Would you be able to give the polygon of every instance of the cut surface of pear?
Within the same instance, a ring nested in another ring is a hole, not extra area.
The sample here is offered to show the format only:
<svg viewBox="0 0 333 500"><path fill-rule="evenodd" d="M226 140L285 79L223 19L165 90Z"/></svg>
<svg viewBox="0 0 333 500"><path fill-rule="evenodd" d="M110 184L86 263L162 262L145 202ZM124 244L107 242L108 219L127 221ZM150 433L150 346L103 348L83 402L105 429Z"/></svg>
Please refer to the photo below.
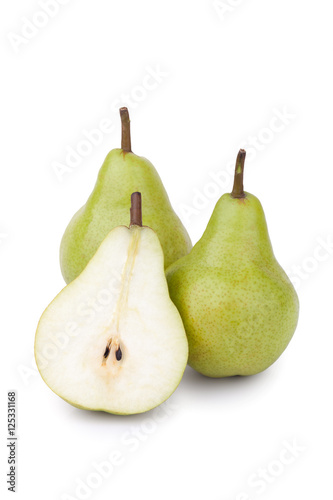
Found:
<svg viewBox="0 0 333 500"><path fill-rule="evenodd" d="M143 215L143 224L150 227L157 233L163 249L165 262L165 268L189 252L192 246L188 233L179 218L173 210L166 191L158 174L152 163L145 158L138 156L131 151L130 122L127 108L120 108L122 123L122 148L112 150L107 156L99 172L97 181L93 191L86 203L72 218L62 238L60 249L60 262L62 273L67 284L80 274L110 230L117 226L128 224L128 201L132 193L137 191L141 192L145 203L145 209Z"/></svg>
<svg viewBox="0 0 333 500"><path fill-rule="evenodd" d="M235 183L233 193L223 195L217 203L203 236L196 244L191 252L167 269L167 278L171 297L182 316L189 343L189 364L200 373L212 377L225 377L237 375L253 375L266 369L276 361L285 349L293 336L298 321L299 307L298 297L289 279L275 258L269 236L264 213L260 201L254 196L243 191L243 174L245 153L242 149L236 162Z"/></svg>
<svg viewBox="0 0 333 500"><path fill-rule="evenodd" d="M133 225L129 227L119 226L111 231L85 269L74 281L64 288L43 313L37 329L35 344L35 356L39 370L46 384L63 399L77 407L120 414L131 414L143 412L155 407L167 399L179 384L187 363L188 347L186 336L180 315L170 299L164 272L163 253L157 236L151 228Z"/></svg>

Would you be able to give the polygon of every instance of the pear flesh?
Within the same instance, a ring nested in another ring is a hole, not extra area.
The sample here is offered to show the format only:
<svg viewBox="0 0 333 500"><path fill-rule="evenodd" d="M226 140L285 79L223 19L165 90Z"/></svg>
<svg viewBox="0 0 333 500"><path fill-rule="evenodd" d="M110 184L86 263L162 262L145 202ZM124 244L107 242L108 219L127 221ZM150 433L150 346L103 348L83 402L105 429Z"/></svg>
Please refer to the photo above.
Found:
<svg viewBox="0 0 333 500"><path fill-rule="evenodd" d="M179 384L187 363L188 347L186 336L180 315L170 299L164 272L162 248L155 232L149 228L134 225L130 227L120 226L111 231L83 272L58 295L43 313L36 332L35 353L38 367L45 382L54 392L68 402L77 407L120 414L131 414L143 412L155 407L168 398Z"/></svg>
<svg viewBox="0 0 333 500"><path fill-rule="evenodd" d="M200 373L212 377L227 377L237 375L253 375L266 369L276 361L285 349L293 336L298 321L299 305L297 295L289 279L275 258L268 233L265 217L260 201L254 196L242 191L242 179L237 178L241 172L238 167L235 178L241 191L240 197L234 197L230 194L223 195L217 203L205 232L191 252L167 269L167 278L171 297L182 317L189 342L189 364Z"/></svg>

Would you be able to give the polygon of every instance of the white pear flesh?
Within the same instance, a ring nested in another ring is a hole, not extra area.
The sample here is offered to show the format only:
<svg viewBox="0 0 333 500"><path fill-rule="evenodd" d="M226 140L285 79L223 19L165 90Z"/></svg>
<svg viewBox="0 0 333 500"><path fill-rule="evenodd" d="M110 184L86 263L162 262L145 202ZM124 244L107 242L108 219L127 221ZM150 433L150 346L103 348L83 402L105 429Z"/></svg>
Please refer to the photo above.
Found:
<svg viewBox="0 0 333 500"><path fill-rule="evenodd" d="M38 368L46 384L58 395L72 405L85 409L98 410L119 414L132 414L144 412L157 406L167 399L178 386L186 366L188 357L188 345L184 328L180 315L170 298L164 271L164 260L161 245L155 232L149 228L134 225L129 228L120 226L112 230L102 243L95 255L81 274L60 292L43 313L38 325L35 342L35 355Z"/></svg>

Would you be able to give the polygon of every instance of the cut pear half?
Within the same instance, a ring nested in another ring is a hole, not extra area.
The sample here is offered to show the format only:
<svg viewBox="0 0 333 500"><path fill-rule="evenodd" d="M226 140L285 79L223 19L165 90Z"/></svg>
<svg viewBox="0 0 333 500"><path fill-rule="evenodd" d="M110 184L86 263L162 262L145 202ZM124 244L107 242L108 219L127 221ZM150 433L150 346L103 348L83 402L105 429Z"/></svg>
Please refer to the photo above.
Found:
<svg viewBox="0 0 333 500"><path fill-rule="evenodd" d="M112 230L102 243L95 255L81 274L60 292L43 313L38 325L35 342L35 355L39 371L46 384L58 395L74 406L86 409L104 411L119 414L132 414L144 412L159 405L171 395L179 384L187 363L188 345L182 319L170 298L164 271L163 253L158 237L152 229L134 224L129 227L120 226ZM132 220L137 214L131 210Z"/></svg>

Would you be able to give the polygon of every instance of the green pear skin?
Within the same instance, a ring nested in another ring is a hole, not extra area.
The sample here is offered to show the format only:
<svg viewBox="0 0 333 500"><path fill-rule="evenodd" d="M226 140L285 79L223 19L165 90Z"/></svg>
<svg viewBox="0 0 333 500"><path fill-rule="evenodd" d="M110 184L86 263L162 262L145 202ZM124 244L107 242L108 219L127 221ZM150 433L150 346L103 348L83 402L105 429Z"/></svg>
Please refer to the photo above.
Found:
<svg viewBox="0 0 333 500"><path fill-rule="evenodd" d="M177 307L183 320L189 343L189 365L202 374L211 377L247 376L259 373L271 366L285 350L293 335L297 325L299 312L299 304L297 295L289 279L275 258L269 237L264 213L260 201L253 195L243 191L242 186L245 151L241 150L236 166L234 193L236 188L238 195L224 194L217 203L204 234L188 255L182 258L167 269L167 279L171 298Z"/></svg>
<svg viewBox="0 0 333 500"><path fill-rule="evenodd" d="M171 206L167 193L155 168L147 159L133 154L130 150L130 137L128 112L126 108L120 108L123 127L122 148L112 150L107 156L99 172L95 187L87 202L74 216L70 222L63 236L60 249L60 258L61 270L66 283L69 283L79 275L96 252L101 243L110 231L115 227L128 224L128 200L133 192L141 192L145 205L145 212L143 218L143 225L149 226L157 233L163 250L165 262L165 268L189 252L192 246L188 233Z"/></svg>

